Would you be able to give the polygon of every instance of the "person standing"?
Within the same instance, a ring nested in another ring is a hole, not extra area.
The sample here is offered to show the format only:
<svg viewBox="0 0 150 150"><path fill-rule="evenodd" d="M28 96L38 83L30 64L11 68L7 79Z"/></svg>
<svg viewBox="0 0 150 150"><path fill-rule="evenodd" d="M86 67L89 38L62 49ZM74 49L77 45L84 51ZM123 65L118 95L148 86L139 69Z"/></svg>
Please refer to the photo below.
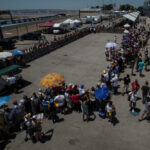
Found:
<svg viewBox="0 0 150 150"><path fill-rule="evenodd" d="M81 104L81 108L83 115L83 121L87 121L88 123L89 115L88 104L89 98L85 95L84 95L81 100L80 102Z"/></svg>
<svg viewBox="0 0 150 150"><path fill-rule="evenodd" d="M140 86L137 79L131 83L132 91L136 91L137 92L139 90Z"/></svg>
<svg viewBox="0 0 150 150"><path fill-rule="evenodd" d="M123 97L126 89L126 93L128 93L129 84L130 82L130 77L128 73L126 77L124 77L124 83L122 89L122 95Z"/></svg>
<svg viewBox="0 0 150 150"><path fill-rule="evenodd" d="M148 85L148 81L147 81L144 83L146 84L141 87L142 93L142 102L144 105L147 100L147 97L149 93L150 95L150 90Z"/></svg>
<svg viewBox="0 0 150 150"><path fill-rule="evenodd" d="M131 75L134 75L134 68L135 64L135 60L134 58L131 62Z"/></svg>
<svg viewBox="0 0 150 150"><path fill-rule="evenodd" d="M117 36L115 34L114 38L114 42L117 43Z"/></svg>
<svg viewBox="0 0 150 150"><path fill-rule="evenodd" d="M113 118L115 115L115 107L112 102L113 101L109 101L106 106L105 109L106 113L106 117L107 116L109 120L107 120L111 123L113 123Z"/></svg>
<svg viewBox="0 0 150 150"><path fill-rule="evenodd" d="M150 99L147 99L147 101L145 103L144 109L140 117L139 121L140 121L144 120L144 116L147 117L149 117L150 115Z"/></svg>
<svg viewBox="0 0 150 150"><path fill-rule="evenodd" d="M148 71L147 67L149 64L149 57L147 56L145 56L144 63L145 67L145 71Z"/></svg>
<svg viewBox="0 0 150 150"><path fill-rule="evenodd" d="M110 60L109 59L109 49L107 47L105 50L106 61Z"/></svg>
<svg viewBox="0 0 150 150"><path fill-rule="evenodd" d="M118 92L117 93L118 85L118 77L116 73L111 80L112 85L113 89L113 93L115 96Z"/></svg>

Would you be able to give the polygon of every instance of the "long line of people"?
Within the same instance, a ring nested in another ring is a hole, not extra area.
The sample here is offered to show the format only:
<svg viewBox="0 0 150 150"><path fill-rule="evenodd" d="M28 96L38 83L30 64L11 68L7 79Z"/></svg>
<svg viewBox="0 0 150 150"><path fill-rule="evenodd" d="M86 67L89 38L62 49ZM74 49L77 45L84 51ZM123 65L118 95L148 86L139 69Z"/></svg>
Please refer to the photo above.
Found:
<svg viewBox="0 0 150 150"><path fill-rule="evenodd" d="M113 103L110 99L104 100L100 100L96 99L95 93L96 89L106 87L112 90L113 94L116 95L118 94L118 85L120 74L124 71L127 66L131 66L131 74L133 74L136 62L138 66L138 70L142 73L140 70L142 65L139 63L142 61L137 62L141 57L141 53L140 48L144 48L142 42L143 38L139 37L142 33L144 35L141 37L146 37L147 42L147 33L143 27L139 29L134 29L130 30L129 37L130 35L130 41L128 41L128 44L124 45L119 49L114 48L110 48L108 51L107 60L111 60L111 62L102 73L100 77L100 82L98 82L96 87L92 87L90 90L86 89L84 85L79 86L72 84L66 84L64 83L58 87L46 88L45 90L39 89L38 93L33 93L31 97L24 95L18 104L15 100L13 108L6 108L4 114L4 119L5 125L2 132L3 136L8 136L12 130L21 128L26 130L26 134L25 141L29 140L28 139L28 135L34 142L36 134L36 141L42 140L42 122L43 116L39 120L38 115L44 116L42 114L49 119L51 119L54 124L59 121L58 113L67 114L73 111L82 112L83 116L83 121L89 121L92 114L95 119L94 111L98 111L101 117L108 117L109 123L114 123L114 119L116 114L116 110ZM132 83L132 89L129 93L130 76L126 75L123 80L122 95L126 94L127 92L129 96L130 106L133 113L135 110L137 98L137 92L140 87L137 80ZM143 103L145 103L145 107L140 119L143 120L145 113L148 117L150 111L149 100L147 97L149 93L148 81L142 87L142 94ZM148 52L149 51L145 50L145 55L148 56Z"/></svg>

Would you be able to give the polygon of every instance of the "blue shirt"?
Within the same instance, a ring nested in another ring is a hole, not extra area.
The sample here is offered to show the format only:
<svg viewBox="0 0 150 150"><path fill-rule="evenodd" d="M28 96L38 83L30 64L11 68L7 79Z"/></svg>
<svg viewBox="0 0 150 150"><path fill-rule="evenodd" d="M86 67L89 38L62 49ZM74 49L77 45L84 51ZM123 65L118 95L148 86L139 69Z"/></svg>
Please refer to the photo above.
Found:
<svg viewBox="0 0 150 150"><path fill-rule="evenodd" d="M143 62L139 62L139 70L142 70L144 65L144 63Z"/></svg>
<svg viewBox="0 0 150 150"><path fill-rule="evenodd" d="M48 101L42 100L42 104L44 108L44 110L48 110L48 105L51 103Z"/></svg>

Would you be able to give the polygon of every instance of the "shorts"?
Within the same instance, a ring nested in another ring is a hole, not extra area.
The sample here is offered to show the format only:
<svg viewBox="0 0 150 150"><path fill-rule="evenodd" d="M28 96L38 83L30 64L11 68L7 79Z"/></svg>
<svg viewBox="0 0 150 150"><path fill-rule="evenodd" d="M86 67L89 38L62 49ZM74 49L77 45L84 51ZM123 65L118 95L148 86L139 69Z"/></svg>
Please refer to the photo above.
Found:
<svg viewBox="0 0 150 150"><path fill-rule="evenodd" d="M121 87L126 88L128 89L129 87L129 85L123 84L124 85Z"/></svg>
<svg viewBox="0 0 150 150"><path fill-rule="evenodd" d="M33 130L31 129L27 129L26 132L28 134L31 136L33 136Z"/></svg>
<svg viewBox="0 0 150 150"><path fill-rule="evenodd" d="M105 54L107 58L108 56L109 58L109 54Z"/></svg>
<svg viewBox="0 0 150 150"><path fill-rule="evenodd" d="M83 115L88 115L88 110L83 110Z"/></svg>
<svg viewBox="0 0 150 150"><path fill-rule="evenodd" d="M144 108L144 109L142 113L144 115L146 112L147 114L148 109L145 105Z"/></svg>

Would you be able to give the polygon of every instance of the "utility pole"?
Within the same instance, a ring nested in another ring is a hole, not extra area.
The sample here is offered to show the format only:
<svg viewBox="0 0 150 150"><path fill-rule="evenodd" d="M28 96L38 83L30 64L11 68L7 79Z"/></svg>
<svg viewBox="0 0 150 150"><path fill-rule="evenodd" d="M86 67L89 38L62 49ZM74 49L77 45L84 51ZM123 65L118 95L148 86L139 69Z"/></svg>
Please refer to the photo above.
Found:
<svg viewBox="0 0 150 150"><path fill-rule="evenodd" d="M102 0L102 5L104 11L104 0Z"/></svg>

